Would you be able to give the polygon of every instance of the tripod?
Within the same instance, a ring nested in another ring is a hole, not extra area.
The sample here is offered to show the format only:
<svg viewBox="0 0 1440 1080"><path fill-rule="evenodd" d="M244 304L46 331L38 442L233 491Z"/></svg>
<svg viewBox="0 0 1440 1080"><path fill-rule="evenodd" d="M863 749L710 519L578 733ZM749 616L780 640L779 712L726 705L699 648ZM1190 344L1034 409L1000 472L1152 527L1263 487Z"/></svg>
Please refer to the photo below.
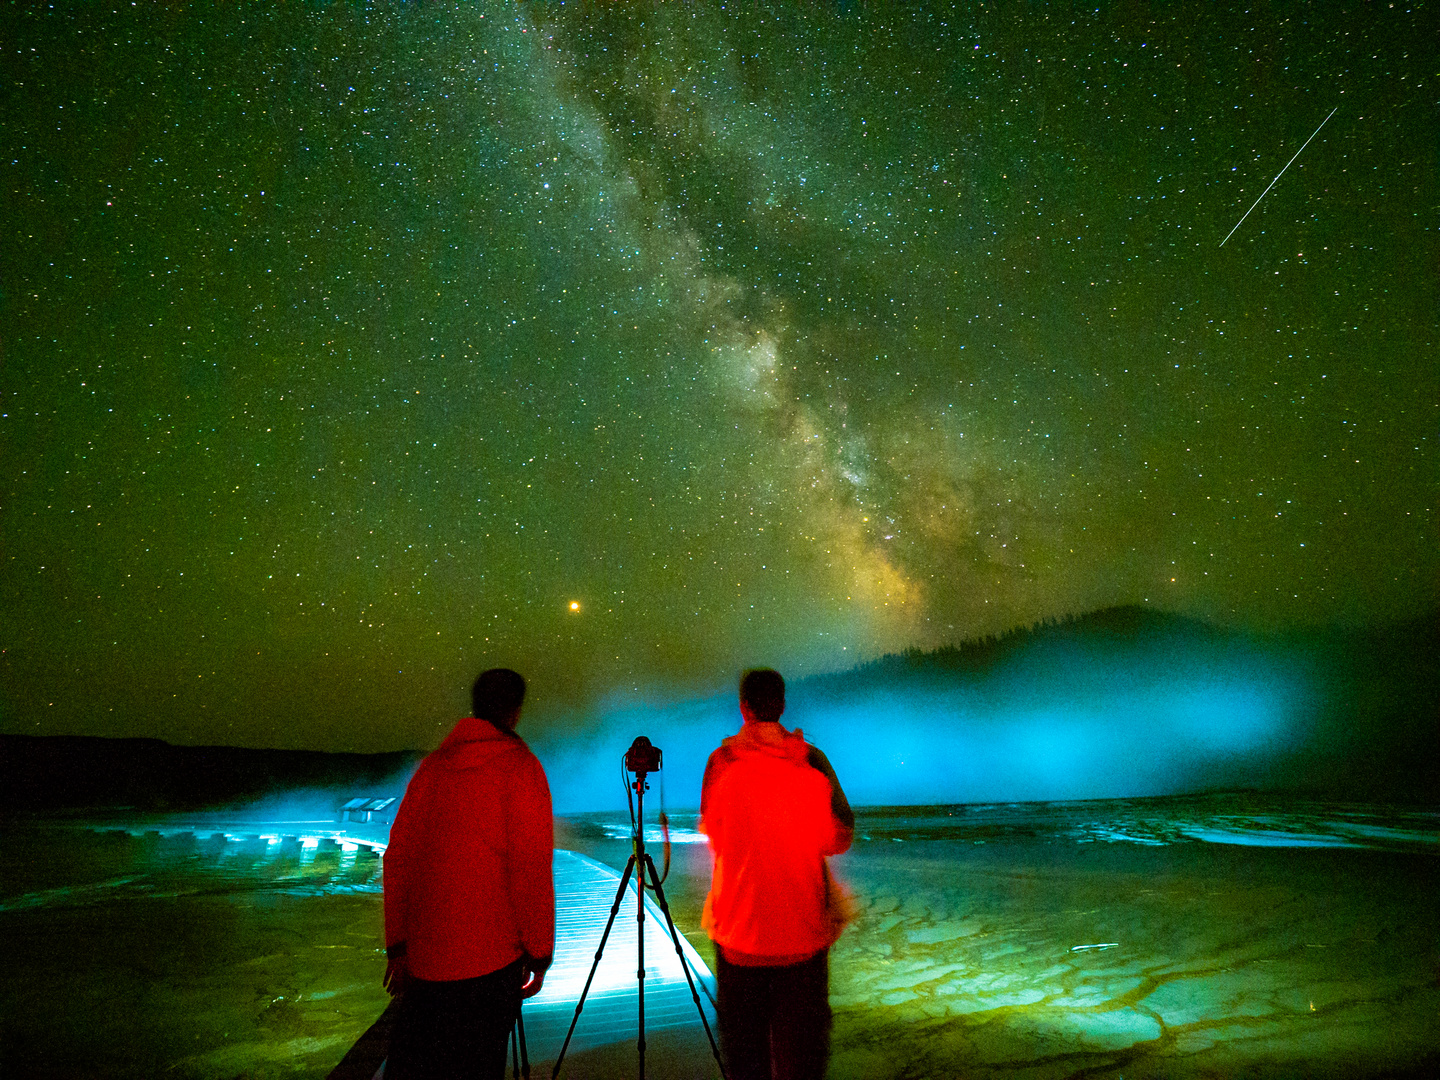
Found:
<svg viewBox="0 0 1440 1080"><path fill-rule="evenodd" d="M530 1070L524 1028L522 1012L517 1012L515 1025L511 1032L511 1049L513 1064L513 1080L529 1080Z"/></svg>
<svg viewBox="0 0 1440 1080"><path fill-rule="evenodd" d="M679 936L652 859L644 849L643 816L644 793L648 788L645 769L638 769L632 787L638 798L638 815L632 838L632 850L614 899L604 932L565 1039L552 1071L552 1080L558 1076L632 874L636 874L637 890L638 1077L644 1080L646 1047L644 1002L645 980L644 943L645 913L644 893L647 888L653 889L665 918L669 933L722 1078L726 1076L715 1039L705 1015L691 972L680 945Z"/></svg>

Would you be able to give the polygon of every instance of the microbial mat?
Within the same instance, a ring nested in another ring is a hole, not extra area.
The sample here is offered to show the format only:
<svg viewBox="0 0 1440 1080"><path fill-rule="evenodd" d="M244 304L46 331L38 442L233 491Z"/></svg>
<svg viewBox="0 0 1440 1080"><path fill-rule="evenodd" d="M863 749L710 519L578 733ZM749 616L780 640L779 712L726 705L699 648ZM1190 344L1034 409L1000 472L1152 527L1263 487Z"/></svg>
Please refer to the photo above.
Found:
<svg viewBox="0 0 1440 1080"><path fill-rule="evenodd" d="M861 913L832 951L833 1076L861 1080L925 1076L1420 1076L1434 1070L1439 1042L1440 852L1435 811L1287 801L1258 795L860 811L856 846L833 864L857 896ZM51 820L11 824L0 837L0 927L20 979L0 989L6 1071L15 1076L324 1076L383 1010L379 861L363 850L158 835L163 822ZM673 815L673 868L666 885L679 925L707 963L713 954L697 924L710 867L692 815ZM620 815L584 815L558 821L558 844L620 868L629 849ZM590 1077L633 1072L633 1040L575 1058ZM707 1076L708 1051L698 1036L656 1057L656 1068ZM633 958L619 948L604 964L632 977ZM531 1042L531 1060L539 1068L559 1049Z"/></svg>

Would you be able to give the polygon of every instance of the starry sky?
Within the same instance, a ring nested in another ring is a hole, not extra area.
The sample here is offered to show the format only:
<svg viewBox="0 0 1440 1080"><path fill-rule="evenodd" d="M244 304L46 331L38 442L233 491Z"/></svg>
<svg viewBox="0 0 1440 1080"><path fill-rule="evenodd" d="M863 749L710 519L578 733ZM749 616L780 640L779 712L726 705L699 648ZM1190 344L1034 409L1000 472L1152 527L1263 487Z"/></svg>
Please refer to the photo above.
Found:
<svg viewBox="0 0 1440 1080"><path fill-rule="evenodd" d="M717 692L753 663L800 676L1114 604L1138 603L1238 626L1384 622L1434 607L1440 575L1436 509L1439 402L1435 11L1423 3L886 6L729 4L19 5L0 14L4 255L1 276L0 729L35 734L148 735L186 743L371 750L429 745L466 706L475 672L502 663L526 673L540 726L603 707Z"/></svg>

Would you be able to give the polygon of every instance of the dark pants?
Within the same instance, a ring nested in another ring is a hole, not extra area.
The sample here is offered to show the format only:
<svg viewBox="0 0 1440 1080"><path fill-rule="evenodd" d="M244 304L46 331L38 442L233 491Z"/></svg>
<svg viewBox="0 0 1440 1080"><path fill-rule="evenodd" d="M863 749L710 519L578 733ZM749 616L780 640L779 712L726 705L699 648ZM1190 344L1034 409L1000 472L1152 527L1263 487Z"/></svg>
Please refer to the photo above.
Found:
<svg viewBox="0 0 1440 1080"><path fill-rule="evenodd" d="M454 1080L460 1078L479 1080L500 1080L504 1077L510 1034L520 1010L521 962L478 977L454 981L430 981L411 978L401 999L385 1067L385 1080Z"/></svg>
<svg viewBox="0 0 1440 1080"><path fill-rule="evenodd" d="M799 964L777 967L754 967L729 964L717 947L718 1021L721 1042L728 1080L823 1080L828 1063L832 1013L828 1001L828 949Z"/></svg>

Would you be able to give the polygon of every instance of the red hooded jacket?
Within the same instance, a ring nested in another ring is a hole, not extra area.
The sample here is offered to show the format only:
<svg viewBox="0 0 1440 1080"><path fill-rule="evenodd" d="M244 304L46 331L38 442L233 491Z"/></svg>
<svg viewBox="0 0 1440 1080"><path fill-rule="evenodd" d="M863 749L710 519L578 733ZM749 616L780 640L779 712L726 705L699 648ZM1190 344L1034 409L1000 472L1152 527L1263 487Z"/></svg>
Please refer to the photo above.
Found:
<svg viewBox="0 0 1440 1080"><path fill-rule="evenodd" d="M409 973L435 982L467 979L499 970L526 954L538 960L552 956L554 945L553 825L550 791L541 765L521 738L479 718L462 719L437 750L425 758L411 779L392 826L384 861L384 906L387 949L404 941Z"/></svg>
<svg viewBox="0 0 1440 1080"><path fill-rule="evenodd" d="M800 730L786 731L778 722L748 723L709 757L702 789L701 828L707 835L714 855L712 883L702 916L703 926L733 964L778 965L802 961L834 943L844 925L836 906L842 906L824 859L849 849L854 831L835 816L830 779L815 762L828 766L820 752L806 743ZM849 813L837 784L834 794Z"/></svg>

